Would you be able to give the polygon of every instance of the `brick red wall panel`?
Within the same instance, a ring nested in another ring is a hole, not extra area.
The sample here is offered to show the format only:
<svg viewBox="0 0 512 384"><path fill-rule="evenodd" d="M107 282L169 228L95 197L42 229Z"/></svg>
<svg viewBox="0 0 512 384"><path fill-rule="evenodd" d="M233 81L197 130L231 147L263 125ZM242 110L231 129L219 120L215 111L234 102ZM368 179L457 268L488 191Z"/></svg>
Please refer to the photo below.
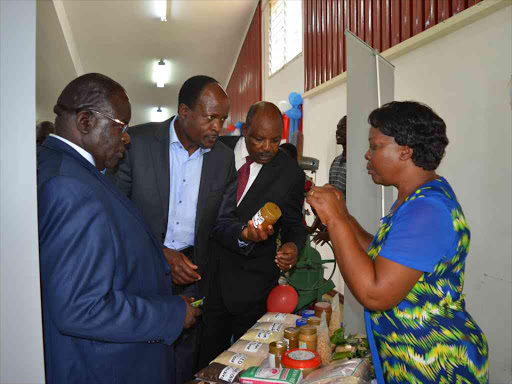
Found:
<svg viewBox="0 0 512 384"><path fill-rule="evenodd" d="M234 69L228 84L226 91L230 99L230 115L226 124L234 124L238 121L244 122L250 106L256 102L261 101L262 97L262 64L261 17L261 3L259 1Z"/></svg>
<svg viewBox="0 0 512 384"><path fill-rule="evenodd" d="M338 75L346 70L346 47L344 31L348 29L371 46L381 52L423 31L476 4L483 0L304 0L304 57L305 66L304 83L306 92Z"/></svg>

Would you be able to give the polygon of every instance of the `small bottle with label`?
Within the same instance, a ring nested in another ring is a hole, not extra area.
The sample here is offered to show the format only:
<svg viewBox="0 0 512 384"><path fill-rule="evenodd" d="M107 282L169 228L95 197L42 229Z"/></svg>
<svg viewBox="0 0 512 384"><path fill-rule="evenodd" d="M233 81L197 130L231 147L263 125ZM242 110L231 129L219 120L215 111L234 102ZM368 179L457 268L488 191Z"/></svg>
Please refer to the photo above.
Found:
<svg viewBox="0 0 512 384"><path fill-rule="evenodd" d="M332 308L330 303L321 301L315 304L315 308L314 313L315 311L315 316L321 318L321 315L324 311L326 314L326 320L328 325L330 322L331 317L332 313Z"/></svg>
<svg viewBox="0 0 512 384"><path fill-rule="evenodd" d="M252 219L254 227L256 228L260 225L262 225L262 228L266 229L269 225L273 225L279 219L281 215L281 211L279 207L275 204L271 202L267 202L253 217Z"/></svg>
<svg viewBox="0 0 512 384"><path fill-rule="evenodd" d="M271 368L280 368L281 366L281 359L283 355L287 352L287 346L286 342L282 341L278 341L270 343L269 348L269 363Z"/></svg>
<svg viewBox="0 0 512 384"><path fill-rule="evenodd" d="M307 324L315 326L320 326L321 320L319 317L314 316L307 318Z"/></svg>
<svg viewBox="0 0 512 384"><path fill-rule="evenodd" d="M295 327L289 327L284 330L284 339L288 346L288 350L299 348L298 343L299 329Z"/></svg>
<svg viewBox="0 0 512 384"><path fill-rule="evenodd" d="M300 328L299 337L299 349L308 349L316 352L317 344L317 330L316 326L310 325L305 325Z"/></svg>

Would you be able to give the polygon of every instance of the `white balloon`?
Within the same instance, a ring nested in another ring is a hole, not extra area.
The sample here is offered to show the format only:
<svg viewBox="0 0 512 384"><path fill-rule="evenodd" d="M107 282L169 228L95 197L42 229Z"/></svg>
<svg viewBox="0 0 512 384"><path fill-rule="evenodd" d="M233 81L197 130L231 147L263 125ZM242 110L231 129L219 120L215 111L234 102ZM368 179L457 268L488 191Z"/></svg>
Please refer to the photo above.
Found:
<svg viewBox="0 0 512 384"><path fill-rule="evenodd" d="M278 103L278 107L281 112L284 113L293 107L292 106L287 100L283 100Z"/></svg>

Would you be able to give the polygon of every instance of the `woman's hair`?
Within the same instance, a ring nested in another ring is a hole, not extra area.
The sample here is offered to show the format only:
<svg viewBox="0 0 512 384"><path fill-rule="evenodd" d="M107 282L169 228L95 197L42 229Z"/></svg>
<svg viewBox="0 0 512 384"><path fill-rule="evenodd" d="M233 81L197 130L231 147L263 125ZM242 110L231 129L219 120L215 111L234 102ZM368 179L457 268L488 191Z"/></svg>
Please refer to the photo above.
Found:
<svg viewBox="0 0 512 384"><path fill-rule="evenodd" d="M416 166L423 168L425 170L436 170L445 154L445 149L449 142L446 133L446 124L431 108L424 104L412 101L407 101L399 102L395 101L386 104L370 113L368 121L371 126L380 130L383 134L394 138L395 142L402 146L407 146L413 149L412 160Z"/></svg>

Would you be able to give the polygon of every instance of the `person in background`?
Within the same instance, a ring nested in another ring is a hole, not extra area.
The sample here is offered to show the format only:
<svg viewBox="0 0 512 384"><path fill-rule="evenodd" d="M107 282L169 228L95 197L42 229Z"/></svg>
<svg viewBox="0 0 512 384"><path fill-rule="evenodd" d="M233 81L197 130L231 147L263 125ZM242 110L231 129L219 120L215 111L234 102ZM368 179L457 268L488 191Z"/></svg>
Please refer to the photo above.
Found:
<svg viewBox="0 0 512 384"><path fill-rule="evenodd" d="M246 122L242 137L223 136L218 139L234 150L236 167L238 171L237 204L236 214L240 220L246 222L268 202L273 202L280 208L282 215L274 225L274 234L264 241L253 245L249 254L244 254L228 249L215 241L212 250L212 264L216 262L216 268L212 282L211 294L205 305L203 314L205 329L202 337L200 366L205 366L221 352L229 347L231 338L238 339L266 312L266 299L269 293L277 284L281 271L288 271L296 264L299 253L305 242L306 234L302 221L302 205L304 198L304 172L298 167L297 162L278 149L282 135L283 119L278 107L268 102L260 102L251 106L248 112ZM281 243L278 248L277 240L280 232Z"/></svg>
<svg viewBox="0 0 512 384"><path fill-rule="evenodd" d="M216 80L207 76L199 75L186 80L178 94L178 114L163 122L142 124L130 128L131 144L120 163L116 178L117 187L139 208L153 235L161 242L163 251L171 269L175 291L188 297L209 299L209 280L213 263L210 259L211 240L215 238L233 252L249 252L249 243L267 239L268 229L257 228L239 221L235 216L237 179L233 152L217 140L222 127L228 116L230 106L227 94ZM194 327L184 332L175 344L176 356L176 383L180 384L190 380L197 371L198 347L200 341L200 322Z"/></svg>
<svg viewBox="0 0 512 384"><path fill-rule="evenodd" d="M448 143L445 122L428 106L415 102L389 102L369 115L369 148L365 155L368 173L376 184L398 188L398 197L385 217L381 219L380 228L374 236L368 233L348 211L343 194L331 186L313 187L306 198L328 229L337 262L346 285L365 310L365 322L378 383L487 383L489 350L485 335L465 308L465 297L463 290L466 260L469 251L470 231L462 209L452 188L446 179L436 173Z"/></svg>
<svg viewBox="0 0 512 384"><path fill-rule="evenodd" d="M49 121L43 121L36 126L36 143L39 147L50 134L55 133L55 127L53 123Z"/></svg>
<svg viewBox="0 0 512 384"><path fill-rule="evenodd" d="M346 173L347 165L346 161L347 157L347 116L345 115L338 121L336 132L336 142L338 145L342 145L342 153L333 160L329 170L329 184L341 191L346 201ZM315 233L312 241L316 244L324 245L326 242L330 241L329 234L325 226L321 224L320 218L316 217L311 227L308 228L308 232Z"/></svg>
<svg viewBox="0 0 512 384"><path fill-rule="evenodd" d="M279 148L281 150L285 153L291 158L297 161L298 161L298 153L297 149L295 145L291 143L284 143L280 145Z"/></svg>
<svg viewBox="0 0 512 384"><path fill-rule="evenodd" d="M125 90L120 84L101 74L90 73L76 78L65 87L54 108L56 115L56 133L50 135L38 149L38 185L39 248L41 279L46 381L53 384L128 383L171 383L175 381L173 343L183 330L194 324L200 311L191 306L188 299L173 295L169 267L160 246L155 240L135 207L120 191L107 181L101 171L108 167L114 167L125 150L121 134L126 131L131 117L131 107Z"/></svg>
<svg viewBox="0 0 512 384"><path fill-rule="evenodd" d="M330 167L329 172L329 184L333 186L342 192L346 198L346 172L347 166L346 162L347 158L347 117L345 114L339 121L337 125L336 134L336 143L342 146L342 154L336 157L333 161Z"/></svg>

